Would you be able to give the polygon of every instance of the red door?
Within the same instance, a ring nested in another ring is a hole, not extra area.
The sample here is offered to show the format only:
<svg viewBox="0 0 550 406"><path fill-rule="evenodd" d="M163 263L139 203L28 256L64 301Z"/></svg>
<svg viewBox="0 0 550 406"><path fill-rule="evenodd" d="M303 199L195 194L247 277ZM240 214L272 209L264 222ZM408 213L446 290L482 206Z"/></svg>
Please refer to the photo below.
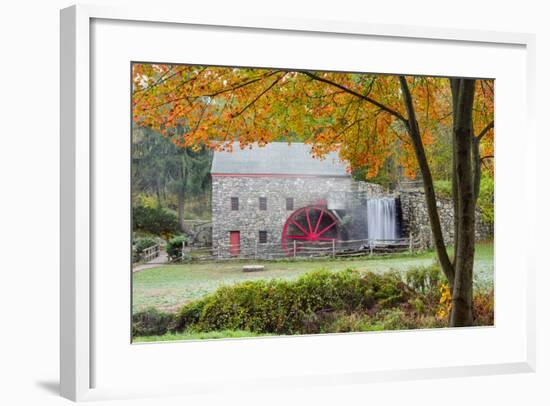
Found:
<svg viewBox="0 0 550 406"><path fill-rule="evenodd" d="M238 231L230 231L230 255L233 256L239 256L240 254L240 232Z"/></svg>

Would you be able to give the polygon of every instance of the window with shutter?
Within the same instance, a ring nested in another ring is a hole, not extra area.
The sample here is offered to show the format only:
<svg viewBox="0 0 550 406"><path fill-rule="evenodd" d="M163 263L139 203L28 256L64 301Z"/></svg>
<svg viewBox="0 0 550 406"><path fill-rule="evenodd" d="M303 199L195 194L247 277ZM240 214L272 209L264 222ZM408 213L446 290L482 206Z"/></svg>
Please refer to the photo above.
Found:
<svg viewBox="0 0 550 406"><path fill-rule="evenodd" d="M231 197L231 210L239 210L239 201L238 197Z"/></svg>

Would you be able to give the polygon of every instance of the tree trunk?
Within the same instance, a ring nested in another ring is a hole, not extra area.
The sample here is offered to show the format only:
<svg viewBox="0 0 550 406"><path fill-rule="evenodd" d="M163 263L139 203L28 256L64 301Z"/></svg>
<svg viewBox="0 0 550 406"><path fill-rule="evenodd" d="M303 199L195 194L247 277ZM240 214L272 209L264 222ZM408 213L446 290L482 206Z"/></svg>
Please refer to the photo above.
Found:
<svg viewBox="0 0 550 406"><path fill-rule="evenodd" d="M432 177L418 125L412 99L408 85L404 76L400 76L399 78L402 91L408 116L408 123L407 128L422 176L425 195L434 244L439 262L446 277L451 285L455 279L454 270L448 255L443 237L437 206Z"/></svg>
<svg viewBox="0 0 550 406"><path fill-rule="evenodd" d="M160 183L160 179L157 179L156 183L155 184L155 192L157 199L157 206L159 209L162 208L161 189Z"/></svg>
<svg viewBox="0 0 550 406"><path fill-rule="evenodd" d="M184 231L185 223L184 224L185 200L185 193L182 187L178 190L177 197L177 212L178 220L181 230Z"/></svg>
<svg viewBox="0 0 550 406"><path fill-rule="evenodd" d="M182 232L185 231L185 224L184 220L185 208L185 200L187 180L187 173L188 175L187 166L187 158L186 151L184 150L181 156L180 165L180 179L177 185L177 211L178 221Z"/></svg>
<svg viewBox="0 0 550 406"><path fill-rule="evenodd" d="M457 167L456 144L454 133L453 132L452 141L452 190L453 212L453 247L455 251L452 259L453 268L456 267L456 248L458 244L458 192L457 173L456 169ZM460 79L452 78L450 80L452 98L453 118L453 124L456 120L457 116L458 96ZM449 286L452 292L454 280L449 282Z"/></svg>
<svg viewBox="0 0 550 406"><path fill-rule="evenodd" d="M473 288L473 270L475 247L475 202L472 154L473 142L472 119L474 92L475 88L475 80L467 79L459 79L456 114L453 126L453 136L456 147L456 178L458 199L458 225L455 252L455 274L452 298L452 307L450 319L450 326L470 326L473 322L472 306Z"/></svg>
<svg viewBox="0 0 550 406"><path fill-rule="evenodd" d="M447 253L443 237L437 208L433 182L415 115L414 106L405 77L399 77L408 116L407 127L423 179L426 201L436 252L443 271L449 283L452 293L452 308L448 326L469 326L473 324L472 303L473 266L475 247L475 219L474 172L472 163L473 139L472 122L473 102L475 86L475 80L463 79L451 79L451 87L453 98L453 195L455 218L455 254L452 264Z"/></svg>

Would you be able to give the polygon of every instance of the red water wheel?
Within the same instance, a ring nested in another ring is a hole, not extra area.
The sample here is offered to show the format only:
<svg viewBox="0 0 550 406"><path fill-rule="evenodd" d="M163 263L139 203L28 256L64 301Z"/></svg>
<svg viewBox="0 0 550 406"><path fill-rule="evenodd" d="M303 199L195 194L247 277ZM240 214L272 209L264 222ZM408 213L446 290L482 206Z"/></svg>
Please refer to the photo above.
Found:
<svg viewBox="0 0 550 406"><path fill-rule="evenodd" d="M295 247L297 252L301 250L304 246L319 245L327 246L327 243L338 239L338 233L337 220L333 214L324 207L320 206L306 206L295 211L289 216L284 225L282 235L282 249L289 255L293 255Z"/></svg>

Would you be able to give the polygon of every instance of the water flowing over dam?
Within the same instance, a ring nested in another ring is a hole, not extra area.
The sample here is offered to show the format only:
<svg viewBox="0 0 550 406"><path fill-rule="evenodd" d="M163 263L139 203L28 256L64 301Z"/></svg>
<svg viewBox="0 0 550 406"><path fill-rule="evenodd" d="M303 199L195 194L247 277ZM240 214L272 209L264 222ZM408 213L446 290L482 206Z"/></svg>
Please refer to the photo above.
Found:
<svg viewBox="0 0 550 406"><path fill-rule="evenodd" d="M368 238L371 240L380 240L373 243L377 244L387 242L387 243L391 242L383 240L394 240L398 238L397 221L397 217L396 198L390 197L369 199L367 203L367 216Z"/></svg>

